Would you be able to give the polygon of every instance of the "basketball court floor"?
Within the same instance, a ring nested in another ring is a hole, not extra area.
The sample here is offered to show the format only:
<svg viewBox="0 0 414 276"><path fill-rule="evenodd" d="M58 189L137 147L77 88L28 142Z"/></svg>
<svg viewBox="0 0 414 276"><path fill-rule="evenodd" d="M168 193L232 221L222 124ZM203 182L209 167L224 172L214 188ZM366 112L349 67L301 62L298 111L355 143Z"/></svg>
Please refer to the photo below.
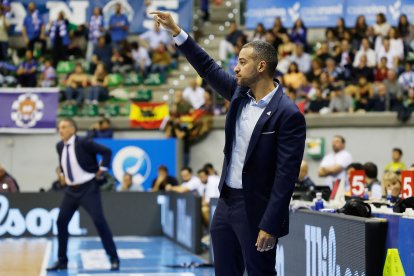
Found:
<svg viewBox="0 0 414 276"><path fill-rule="evenodd" d="M14 239L4 238L0 240L0 275L15 276L29 276L33 275L48 276L72 275L87 276L105 275L152 276L214 276L214 270L210 267L195 267L206 262L203 259L184 249L165 237L114 237L121 262L121 269L117 272L109 271L110 264L99 239L92 237L70 237L68 248L69 267L67 271L55 272L46 272L45 268L53 264L57 255L57 238L48 239L44 238L24 238Z"/></svg>

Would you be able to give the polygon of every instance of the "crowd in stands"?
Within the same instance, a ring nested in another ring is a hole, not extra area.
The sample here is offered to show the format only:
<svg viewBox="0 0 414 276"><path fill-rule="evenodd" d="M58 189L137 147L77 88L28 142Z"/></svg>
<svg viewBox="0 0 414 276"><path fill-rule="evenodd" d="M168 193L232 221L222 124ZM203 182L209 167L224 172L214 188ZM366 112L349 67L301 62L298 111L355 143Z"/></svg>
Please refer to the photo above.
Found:
<svg viewBox="0 0 414 276"><path fill-rule="evenodd" d="M312 45L308 41L308 29L300 18L296 20L291 30L285 28L280 18L275 18L273 26L267 30L262 23L257 24L256 29L251 33L243 32L235 23L231 23L226 38L219 43L219 57L230 74L237 63L237 56L243 44L249 41L260 40L269 42L278 50L279 62L275 76L285 88L285 91L304 113L391 111L398 111L402 109L414 110L414 73L412 69L412 60L408 58L410 52L414 51L414 28L403 13L400 17L397 26L391 26L382 12L376 15L376 23L371 26L367 25L365 16L361 15L357 18L354 27L347 28L343 18L338 19L335 27L326 29L324 40Z"/></svg>

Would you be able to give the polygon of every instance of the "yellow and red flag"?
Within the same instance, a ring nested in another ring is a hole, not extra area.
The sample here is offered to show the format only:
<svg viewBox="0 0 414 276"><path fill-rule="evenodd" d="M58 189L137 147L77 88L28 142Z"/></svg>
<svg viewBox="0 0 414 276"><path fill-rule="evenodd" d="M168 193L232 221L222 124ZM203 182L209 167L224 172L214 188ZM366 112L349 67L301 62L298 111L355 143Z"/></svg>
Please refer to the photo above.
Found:
<svg viewBox="0 0 414 276"><path fill-rule="evenodd" d="M132 102L130 109L130 115L129 115L131 127L140 127L146 129L158 129L163 121L164 118L169 115L169 109L167 103L156 103L152 102L148 103L138 102Z"/></svg>

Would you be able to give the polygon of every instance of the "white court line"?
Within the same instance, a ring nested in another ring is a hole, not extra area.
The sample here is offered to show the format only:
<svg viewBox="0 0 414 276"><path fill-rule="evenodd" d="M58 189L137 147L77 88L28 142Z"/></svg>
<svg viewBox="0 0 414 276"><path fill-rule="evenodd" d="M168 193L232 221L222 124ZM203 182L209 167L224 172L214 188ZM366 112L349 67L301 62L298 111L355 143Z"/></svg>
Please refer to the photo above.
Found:
<svg viewBox="0 0 414 276"><path fill-rule="evenodd" d="M46 271L49 261L51 253L52 247L52 242L49 240L47 243L46 247L42 264L41 269L39 276L45 276L47 275L47 271Z"/></svg>

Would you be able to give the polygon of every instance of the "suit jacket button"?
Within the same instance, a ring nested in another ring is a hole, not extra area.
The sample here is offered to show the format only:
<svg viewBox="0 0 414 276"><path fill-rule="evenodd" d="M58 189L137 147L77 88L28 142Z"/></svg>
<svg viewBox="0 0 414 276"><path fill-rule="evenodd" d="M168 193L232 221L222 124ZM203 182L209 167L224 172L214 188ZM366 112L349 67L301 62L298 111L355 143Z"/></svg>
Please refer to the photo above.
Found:
<svg viewBox="0 0 414 276"><path fill-rule="evenodd" d="M244 174L248 172L245 170L241 172Z"/></svg>

